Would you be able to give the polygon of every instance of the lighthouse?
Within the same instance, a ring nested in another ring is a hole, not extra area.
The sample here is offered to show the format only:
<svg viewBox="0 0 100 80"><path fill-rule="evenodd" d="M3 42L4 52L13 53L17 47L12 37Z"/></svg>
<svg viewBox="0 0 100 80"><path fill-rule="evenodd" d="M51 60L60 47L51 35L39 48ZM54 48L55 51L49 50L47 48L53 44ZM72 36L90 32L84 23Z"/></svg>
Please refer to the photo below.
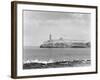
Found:
<svg viewBox="0 0 100 80"><path fill-rule="evenodd" d="M49 41L53 40L52 39L52 35L50 33L49 37Z"/></svg>

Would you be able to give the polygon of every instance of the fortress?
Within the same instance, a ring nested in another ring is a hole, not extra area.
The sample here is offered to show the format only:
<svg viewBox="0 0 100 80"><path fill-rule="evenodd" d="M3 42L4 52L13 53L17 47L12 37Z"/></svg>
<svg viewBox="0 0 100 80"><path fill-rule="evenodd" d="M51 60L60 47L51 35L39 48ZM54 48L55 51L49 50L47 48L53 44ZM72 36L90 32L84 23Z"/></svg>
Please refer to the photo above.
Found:
<svg viewBox="0 0 100 80"><path fill-rule="evenodd" d="M50 33L49 38L49 40L42 42L44 43L40 45L40 48L86 48L90 47L90 42L89 42L82 40L69 40L61 38L57 39L56 40L52 39L52 35Z"/></svg>

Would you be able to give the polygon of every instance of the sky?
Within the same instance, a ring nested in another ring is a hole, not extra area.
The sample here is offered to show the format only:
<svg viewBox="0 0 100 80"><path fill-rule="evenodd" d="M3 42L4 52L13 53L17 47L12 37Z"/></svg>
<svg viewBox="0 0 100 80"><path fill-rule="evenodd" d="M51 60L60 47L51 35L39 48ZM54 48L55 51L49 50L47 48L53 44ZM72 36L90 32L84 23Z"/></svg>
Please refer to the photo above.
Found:
<svg viewBox="0 0 100 80"><path fill-rule="evenodd" d="M90 23L91 19L90 21L90 15L92 14L86 13L64 12L47 11L37 11L31 10L33 11L29 10L23 10L23 34L24 46L41 46L39 45L43 43L43 41L45 41L49 39L49 35L51 34L52 35L52 39L59 39L61 37L65 39L76 40L84 40L89 41L90 39L90 25L91 27Z"/></svg>

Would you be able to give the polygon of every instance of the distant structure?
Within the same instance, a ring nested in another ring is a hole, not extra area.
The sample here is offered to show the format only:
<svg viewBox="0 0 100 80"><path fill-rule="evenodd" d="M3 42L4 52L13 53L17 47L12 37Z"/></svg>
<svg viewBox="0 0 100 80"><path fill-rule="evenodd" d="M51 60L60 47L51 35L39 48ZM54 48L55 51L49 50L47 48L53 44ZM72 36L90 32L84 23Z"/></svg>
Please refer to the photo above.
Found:
<svg viewBox="0 0 100 80"><path fill-rule="evenodd" d="M53 38L52 40L52 35L50 33L49 38L49 40L42 42L44 43L40 45L40 48L85 48L90 47L90 42L87 42L83 40L71 40L63 39L62 37L58 39L54 40Z"/></svg>
<svg viewBox="0 0 100 80"><path fill-rule="evenodd" d="M50 42L52 39L52 35L50 33L49 38Z"/></svg>

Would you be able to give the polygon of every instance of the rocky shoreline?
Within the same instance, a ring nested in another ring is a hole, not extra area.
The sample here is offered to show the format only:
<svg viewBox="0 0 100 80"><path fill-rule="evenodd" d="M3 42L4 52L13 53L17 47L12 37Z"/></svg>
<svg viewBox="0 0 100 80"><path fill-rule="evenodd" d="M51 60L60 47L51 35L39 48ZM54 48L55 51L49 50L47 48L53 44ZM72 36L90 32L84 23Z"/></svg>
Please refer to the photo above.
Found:
<svg viewBox="0 0 100 80"><path fill-rule="evenodd" d="M72 61L60 61L48 63L41 63L43 62L39 63L38 62L24 63L23 65L23 69L38 69L49 68L53 68L66 67L76 67L80 66L78 67L83 66L89 66L91 64L91 60L74 60Z"/></svg>

